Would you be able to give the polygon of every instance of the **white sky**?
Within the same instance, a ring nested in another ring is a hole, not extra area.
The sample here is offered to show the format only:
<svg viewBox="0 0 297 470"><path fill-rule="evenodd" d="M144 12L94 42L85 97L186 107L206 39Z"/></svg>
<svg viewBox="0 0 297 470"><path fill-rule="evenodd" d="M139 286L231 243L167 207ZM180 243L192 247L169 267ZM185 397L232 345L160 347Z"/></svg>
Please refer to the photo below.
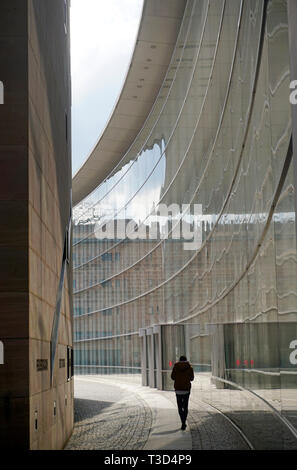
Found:
<svg viewBox="0 0 297 470"><path fill-rule="evenodd" d="M123 85L134 47L143 4L143 0L71 0L71 51L72 73L72 134L73 174L77 171L90 153L106 125Z"/></svg>

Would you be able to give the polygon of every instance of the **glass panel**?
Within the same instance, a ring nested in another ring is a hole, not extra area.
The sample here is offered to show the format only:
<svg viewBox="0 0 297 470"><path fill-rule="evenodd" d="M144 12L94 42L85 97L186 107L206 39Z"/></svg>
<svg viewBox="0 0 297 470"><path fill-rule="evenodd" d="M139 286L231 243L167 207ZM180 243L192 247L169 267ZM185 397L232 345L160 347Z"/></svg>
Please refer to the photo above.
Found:
<svg viewBox="0 0 297 470"><path fill-rule="evenodd" d="M291 113L289 99L289 70L287 4L285 0L245 0L188 1L177 45L159 96L142 130L132 146L108 179L74 209L74 286L75 360L77 373L109 373L141 376L141 344L139 329L161 324L162 352L162 387L172 391L171 369L181 354L189 356L196 374L191 400L202 403L207 412L221 411L238 434L241 430L242 448L273 449L297 447L294 431L297 426L296 376L297 338L296 315L297 311L296 240L293 169L290 163ZM150 336L146 336L146 352L148 357ZM156 355L152 366L156 383ZM149 369L147 360L146 375L149 384ZM105 221L104 232L98 221Z"/></svg>

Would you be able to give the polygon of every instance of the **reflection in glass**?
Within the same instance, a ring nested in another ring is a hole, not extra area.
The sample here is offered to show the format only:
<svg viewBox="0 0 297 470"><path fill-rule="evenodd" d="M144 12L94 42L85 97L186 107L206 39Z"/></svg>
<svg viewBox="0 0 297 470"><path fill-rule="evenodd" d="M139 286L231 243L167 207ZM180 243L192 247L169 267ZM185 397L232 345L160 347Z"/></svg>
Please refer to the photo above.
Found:
<svg viewBox="0 0 297 470"><path fill-rule="evenodd" d="M192 396L224 414L244 433L246 445L259 449L297 448L297 322L297 263L295 217L295 186L292 166L289 54L286 0L210 0L188 1L173 57L157 100L143 128L134 143L110 176L90 195L74 208L74 291L75 369L78 374L120 374L149 386L172 390L171 367L181 354L189 356L196 374Z"/></svg>

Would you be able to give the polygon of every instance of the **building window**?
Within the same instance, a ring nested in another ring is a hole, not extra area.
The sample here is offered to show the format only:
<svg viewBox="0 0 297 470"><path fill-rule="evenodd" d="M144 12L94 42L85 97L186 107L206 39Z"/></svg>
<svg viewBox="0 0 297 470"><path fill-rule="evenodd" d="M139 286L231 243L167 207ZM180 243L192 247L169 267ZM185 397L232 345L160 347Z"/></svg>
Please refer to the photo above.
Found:
<svg viewBox="0 0 297 470"><path fill-rule="evenodd" d="M101 257L102 261L112 261L112 253L104 253Z"/></svg>
<svg viewBox="0 0 297 470"><path fill-rule="evenodd" d="M78 316L82 314L82 310L80 306L74 306L74 312L75 316Z"/></svg>
<svg viewBox="0 0 297 470"><path fill-rule="evenodd" d="M112 309L111 308L109 309L105 310L101 313L103 314L101 315L108 316L112 315Z"/></svg>

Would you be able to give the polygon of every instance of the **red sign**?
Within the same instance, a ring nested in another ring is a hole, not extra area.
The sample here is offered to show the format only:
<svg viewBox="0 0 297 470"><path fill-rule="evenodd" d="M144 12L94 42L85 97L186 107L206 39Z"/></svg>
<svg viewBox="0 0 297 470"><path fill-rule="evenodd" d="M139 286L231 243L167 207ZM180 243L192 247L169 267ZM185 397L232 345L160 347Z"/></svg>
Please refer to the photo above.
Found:
<svg viewBox="0 0 297 470"><path fill-rule="evenodd" d="M169 363L169 367L172 367L172 361L170 359Z"/></svg>
<svg viewBox="0 0 297 470"><path fill-rule="evenodd" d="M243 363L246 367L247 366L249 365L249 361L248 360L244 360ZM240 366L241 361L238 358L236 361L236 365L239 366ZM250 365L253 366L254 366L254 360L251 359L250 361Z"/></svg>

